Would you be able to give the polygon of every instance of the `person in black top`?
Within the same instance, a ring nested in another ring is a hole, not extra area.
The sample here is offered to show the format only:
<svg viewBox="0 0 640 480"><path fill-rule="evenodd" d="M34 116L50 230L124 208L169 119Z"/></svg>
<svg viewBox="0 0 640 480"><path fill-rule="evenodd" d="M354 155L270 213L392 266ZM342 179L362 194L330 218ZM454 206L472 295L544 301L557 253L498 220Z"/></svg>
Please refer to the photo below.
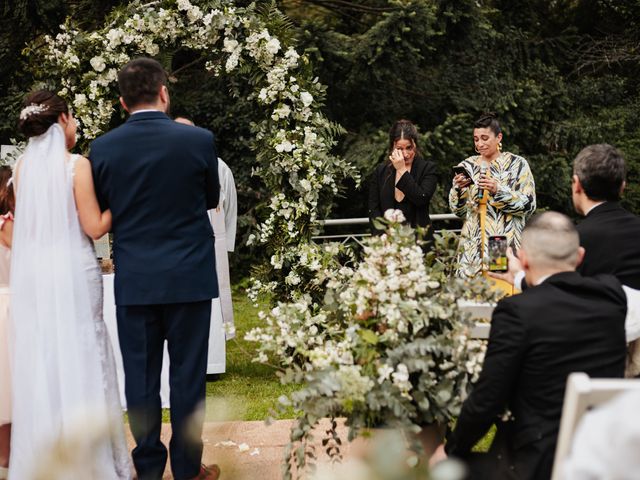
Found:
<svg viewBox="0 0 640 480"><path fill-rule="evenodd" d="M385 211L389 209L400 209L404 215L407 223L414 227L427 227L431 225L429 214L429 203L436 189L437 183L436 166L434 162L423 158L418 147L418 133L416 128L409 120L398 120L392 127L389 133L389 159L377 166L370 180L369 199L368 209L372 232L378 233L373 224L374 219L383 216Z"/></svg>
<svg viewBox="0 0 640 480"><path fill-rule="evenodd" d="M574 206L577 212L586 217L577 226L581 244L585 249L585 257L577 271L586 276L605 273L614 274L622 284L640 290L640 217L624 209L619 203L625 184L626 166L622 155L614 146L603 144L586 146L576 157L573 164L572 187L572 197Z"/></svg>

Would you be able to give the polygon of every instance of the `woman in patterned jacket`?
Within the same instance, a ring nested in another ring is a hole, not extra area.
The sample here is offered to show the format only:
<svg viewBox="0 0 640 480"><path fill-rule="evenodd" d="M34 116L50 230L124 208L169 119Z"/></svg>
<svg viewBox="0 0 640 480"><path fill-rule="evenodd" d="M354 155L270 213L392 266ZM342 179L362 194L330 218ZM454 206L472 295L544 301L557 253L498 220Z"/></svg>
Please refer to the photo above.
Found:
<svg viewBox="0 0 640 480"><path fill-rule="evenodd" d="M459 164L465 168L470 178L462 174L457 174L453 180L453 185L449 193L449 204L453 213L464 219L460 242L457 275L461 277L474 277L483 271L483 265L488 255L488 237L494 235L506 235L509 244L515 251L520 247L521 234L526 220L536 209L535 183L528 163L523 157L507 152L501 152L503 136L499 122L493 114L484 114L475 122L473 134L475 149L478 155L467 158ZM481 219L483 208L486 203L486 214L483 222Z"/></svg>

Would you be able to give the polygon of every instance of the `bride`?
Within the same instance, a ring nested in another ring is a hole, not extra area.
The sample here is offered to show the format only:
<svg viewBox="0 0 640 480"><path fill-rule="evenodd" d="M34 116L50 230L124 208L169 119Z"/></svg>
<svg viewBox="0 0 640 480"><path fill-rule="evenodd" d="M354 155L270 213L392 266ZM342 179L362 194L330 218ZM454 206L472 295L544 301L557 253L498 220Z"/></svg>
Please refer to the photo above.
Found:
<svg viewBox="0 0 640 480"><path fill-rule="evenodd" d="M102 315L102 280L92 243L88 236L99 238L111 229L111 212L101 212L96 199L89 160L67 151L75 145L76 123L64 100L49 91L38 91L28 96L20 115L19 128L29 139L25 152L15 168L16 203L11 278L14 339L13 346L13 423L9 478L17 480L36 478L77 479L131 479L132 471L125 439L116 381L115 365Z"/></svg>

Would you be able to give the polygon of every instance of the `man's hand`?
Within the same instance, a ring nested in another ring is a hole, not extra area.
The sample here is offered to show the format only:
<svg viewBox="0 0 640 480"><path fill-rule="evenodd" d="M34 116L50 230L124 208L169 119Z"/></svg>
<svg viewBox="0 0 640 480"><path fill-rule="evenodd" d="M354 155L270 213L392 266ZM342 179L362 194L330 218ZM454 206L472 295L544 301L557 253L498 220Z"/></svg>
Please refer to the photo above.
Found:
<svg viewBox="0 0 640 480"><path fill-rule="evenodd" d="M447 459L448 458L444 448L444 443L441 443L437 448L429 460L429 467L431 468L438 463Z"/></svg>
<svg viewBox="0 0 640 480"><path fill-rule="evenodd" d="M488 275L493 278L499 279L507 282L513 285L514 283L514 278L517 273L523 270L522 264L511 248L512 247L508 247L506 252L508 260L508 269L506 273L488 272Z"/></svg>

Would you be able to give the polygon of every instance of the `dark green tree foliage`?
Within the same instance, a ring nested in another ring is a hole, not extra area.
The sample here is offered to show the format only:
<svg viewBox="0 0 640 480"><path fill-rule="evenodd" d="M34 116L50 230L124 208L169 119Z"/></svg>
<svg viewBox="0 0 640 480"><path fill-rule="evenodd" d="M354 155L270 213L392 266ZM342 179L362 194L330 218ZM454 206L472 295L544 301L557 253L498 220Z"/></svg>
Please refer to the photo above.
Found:
<svg viewBox="0 0 640 480"><path fill-rule="evenodd" d="M633 1L610 2L594 0L572 1L521 0L487 1L350 1L311 0L281 2L300 25L305 47L316 51L321 79L329 86L327 103L332 117L350 131L342 145L343 154L366 174L386 156L386 131L396 118L411 118L423 132L422 152L438 162L441 180L437 197L432 204L432 212L447 212L446 197L450 186L452 165L473 153L472 122L482 111L498 112L505 131L505 148L529 159L536 179L540 207L571 212L569 184L572 159L581 148L592 143L606 142L616 145L624 152L630 168L625 205L640 214L639 186L640 158L638 121L640 46L640 3ZM366 196L363 191L355 202L351 191L349 197L339 201L333 216L362 216ZM361 16L353 15L362 7Z"/></svg>

